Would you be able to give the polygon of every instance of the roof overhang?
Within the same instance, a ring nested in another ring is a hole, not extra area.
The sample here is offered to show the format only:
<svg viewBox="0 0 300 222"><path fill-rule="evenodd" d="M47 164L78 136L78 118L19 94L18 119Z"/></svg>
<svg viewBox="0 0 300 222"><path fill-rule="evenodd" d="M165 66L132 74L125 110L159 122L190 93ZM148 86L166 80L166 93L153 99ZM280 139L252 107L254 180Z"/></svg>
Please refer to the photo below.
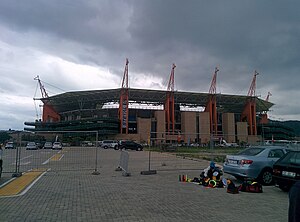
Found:
<svg viewBox="0 0 300 222"><path fill-rule="evenodd" d="M42 99L41 99L44 103L46 102L54 108L58 113L67 112L72 110L89 109L94 109L108 103L119 103L121 88L116 89L102 90L78 91L68 92ZM160 90L136 89L128 88L129 100L132 103L145 103L157 105L161 105L165 103L166 99L167 91ZM249 97L240 95L216 94L218 112L224 112L241 113ZM193 107L205 107L207 103L210 94L206 93L188 92L175 91L174 94L175 104ZM255 97L256 103L256 112L266 112L275 104Z"/></svg>

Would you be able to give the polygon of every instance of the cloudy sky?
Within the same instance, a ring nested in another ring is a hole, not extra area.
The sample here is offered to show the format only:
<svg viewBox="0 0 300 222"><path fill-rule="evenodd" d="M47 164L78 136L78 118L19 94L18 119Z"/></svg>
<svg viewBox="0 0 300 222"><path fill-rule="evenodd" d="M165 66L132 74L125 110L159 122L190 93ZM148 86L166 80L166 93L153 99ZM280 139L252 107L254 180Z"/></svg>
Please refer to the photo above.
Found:
<svg viewBox="0 0 300 222"><path fill-rule="evenodd" d="M258 70L256 95L263 99L271 92L270 101L276 104L269 113L269 118L277 120L300 120L299 102L300 64L300 1L262 0L230 0L226 1L216 0L211 1L193 0L186 1L172 0L51 0L0 0L0 129L24 129L24 121L34 121L40 113L39 101L34 102L33 98L42 97L34 79L38 74L50 96L69 91L120 88L126 59L129 58L129 82L131 88L166 89L172 65L176 63L175 76L175 90L181 91L208 92L214 69L217 65L220 69L217 79L217 93L247 95L254 74L254 70Z"/></svg>

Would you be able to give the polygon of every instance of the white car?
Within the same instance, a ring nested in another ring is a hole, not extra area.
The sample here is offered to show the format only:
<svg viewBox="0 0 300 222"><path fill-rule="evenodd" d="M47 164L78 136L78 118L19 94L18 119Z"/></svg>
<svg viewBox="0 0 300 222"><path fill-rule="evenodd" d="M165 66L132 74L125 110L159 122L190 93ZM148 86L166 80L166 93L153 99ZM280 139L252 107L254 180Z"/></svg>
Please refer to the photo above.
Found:
<svg viewBox="0 0 300 222"><path fill-rule="evenodd" d="M28 142L26 146L26 150L37 150L38 148L35 142Z"/></svg>
<svg viewBox="0 0 300 222"><path fill-rule="evenodd" d="M15 142L7 142L5 146L5 149L15 149L16 147L14 143Z"/></svg>
<svg viewBox="0 0 300 222"><path fill-rule="evenodd" d="M53 149L62 149L62 145L61 142L54 142L52 148Z"/></svg>
<svg viewBox="0 0 300 222"><path fill-rule="evenodd" d="M103 140L101 146L102 148L106 149L111 148L118 149L118 141L112 140Z"/></svg>

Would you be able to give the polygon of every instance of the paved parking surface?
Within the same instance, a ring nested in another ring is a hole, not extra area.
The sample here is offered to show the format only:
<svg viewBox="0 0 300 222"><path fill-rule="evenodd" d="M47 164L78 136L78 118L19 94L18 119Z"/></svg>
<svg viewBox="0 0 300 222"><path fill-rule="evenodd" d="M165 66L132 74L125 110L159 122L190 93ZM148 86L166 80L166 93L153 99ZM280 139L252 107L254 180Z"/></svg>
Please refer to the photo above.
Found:
<svg viewBox="0 0 300 222"><path fill-rule="evenodd" d="M158 173L154 175L141 175L140 172L148 169L148 152L129 151L129 165L130 177L124 177L121 172L115 171L120 157L120 151L108 150L101 149L99 153L98 171L101 175L92 175L92 170L74 171L50 171L43 176L23 195L15 197L0 198L0 221L206 221L215 222L255 221L259 222L272 221L287 221L288 201L288 195L275 187L264 187L264 192L260 194L249 193L231 194L226 193L226 189L220 188L211 189L191 183L183 183L178 181L178 174L187 174L192 178L200 175L200 169L206 168L209 162L183 159L168 154L152 153L151 169L157 169Z"/></svg>

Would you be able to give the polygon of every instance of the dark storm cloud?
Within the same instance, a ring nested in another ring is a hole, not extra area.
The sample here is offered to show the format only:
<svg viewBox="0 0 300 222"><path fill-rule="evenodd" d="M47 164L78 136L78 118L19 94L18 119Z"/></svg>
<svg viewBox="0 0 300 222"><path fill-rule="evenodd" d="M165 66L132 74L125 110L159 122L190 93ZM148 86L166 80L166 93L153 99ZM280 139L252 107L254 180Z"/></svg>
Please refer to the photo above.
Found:
<svg viewBox="0 0 300 222"><path fill-rule="evenodd" d="M2 1L0 9L0 19L18 31L27 32L31 30L53 36L66 45L66 50L74 55L68 59L86 63L90 62L110 67L123 66L120 62L120 57L130 57L132 69L138 72L151 72L155 74L168 76L172 62L178 64L178 73L182 67L182 74L177 76L179 88L185 89L192 84L194 89L198 91L196 82L207 89L214 66L220 65L225 76L223 81L233 78L240 80L237 72L240 66L246 66L245 73L251 76L255 68L264 73L269 73L265 80L270 81L276 77L280 78L282 72L297 66L297 58L299 58L299 40L300 34L298 9L300 4L295 1L290 2L294 4L284 4L280 1L230 1L225 4L221 1L206 2L202 1L159 1L152 1ZM48 50L54 53L63 54L60 50L63 46L58 42L52 42ZM249 82L245 77L243 86L248 88ZM77 43L75 47L68 41L73 41ZM60 47L57 49L53 48L55 43ZM42 48L42 39L40 43Z"/></svg>
<svg viewBox="0 0 300 222"><path fill-rule="evenodd" d="M24 34L34 32L39 38L32 45L45 51L79 63L96 63L100 65L110 66L115 54L120 56L121 52L126 50L129 35L125 32L128 24L128 15L125 11L129 11L128 5L121 1L114 3L110 1L49 1L45 0L39 1L9 1L0 2L0 21L14 31Z"/></svg>
<svg viewBox="0 0 300 222"><path fill-rule="evenodd" d="M268 91L272 92L271 102L284 104L284 95L290 95L289 104L276 107L289 107L291 114L295 114L299 95L295 97L300 79L299 71L300 45L300 17L299 12L300 2L291 0L283 2L278 0L268 1L241 1L237 0L223 1L206 1L192 0L186 1L162 0L121 0L117 1L103 0L84 1L76 0L29 0L25 1L9 0L0 0L0 40L16 47L36 49L44 54L48 54L76 63L108 68L113 73L121 78L123 74L125 58L129 58L129 71L130 75L142 73L162 77L166 86L171 70L172 63L176 63L175 76L176 90L182 90L204 92L208 91L214 69L217 65L220 69L217 80L217 92L232 94L247 94L255 69L261 74L257 78L257 94L264 98ZM14 63L18 64L20 56L15 56L14 51L7 50L9 54L0 58L3 65L7 59L14 58ZM4 69L0 67L2 75L16 75L11 68ZM60 87L67 90L71 89L66 77L61 77L66 87ZM62 73L60 69L53 66L52 73ZM28 77L29 73L25 73L21 81ZM55 80L55 76L51 76L50 80ZM3 86L1 90L9 90ZM161 84L151 84L155 87ZM283 108L279 112L285 112Z"/></svg>
<svg viewBox="0 0 300 222"><path fill-rule="evenodd" d="M185 78L180 79L182 84L197 81L197 72L207 76L213 69L214 61L221 66L220 71L223 67L228 80L237 78L241 80L238 75L243 74L245 82L244 86L248 87L250 81L245 77L246 73L238 73L239 66L246 66L246 71L250 77L255 69L267 74L265 78L268 82L283 78L281 72L298 68L299 48L300 27L299 2L293 1L289 4L284 4L280 1L267 2L263 1L230 1L225 5L223 1L212 1L208 2L198 1L189 1L185 5L178 1L147 1L136 5L129 29L133 38L137 42L142 51L150 51L160 59L164 57L173 58L180 62L183 56L198 57L204 55L211 59L195 61L193 65L194 69L187 72ZM289 75L299 78L295 73L289 73ZM185 84L183 88L187 88L189 84ZM207 63L212 67L205 67Z"/></svg>
<svg viewBox="0 0 300 222"><path fill-rule="evenodd" d="M8 24L14 29L25 32L28 31L33 30L51 35L55 35L64 39L68 39L84 43L85 44L99 44L103 47L106 47L113 50L116 47L122 47L122 38L119 39L120 44L116 45L117 41L110 41L112 36L116 34L119 30L122 31L122 23L119 21L122 20L122 10L124 4L115 4L120 7L115 6L108 1L100 1L97 5L95 1L61 1L57 0L51 1L46 0L36 1L9 1L2 1L0 11L0 18Z"/></svg>

